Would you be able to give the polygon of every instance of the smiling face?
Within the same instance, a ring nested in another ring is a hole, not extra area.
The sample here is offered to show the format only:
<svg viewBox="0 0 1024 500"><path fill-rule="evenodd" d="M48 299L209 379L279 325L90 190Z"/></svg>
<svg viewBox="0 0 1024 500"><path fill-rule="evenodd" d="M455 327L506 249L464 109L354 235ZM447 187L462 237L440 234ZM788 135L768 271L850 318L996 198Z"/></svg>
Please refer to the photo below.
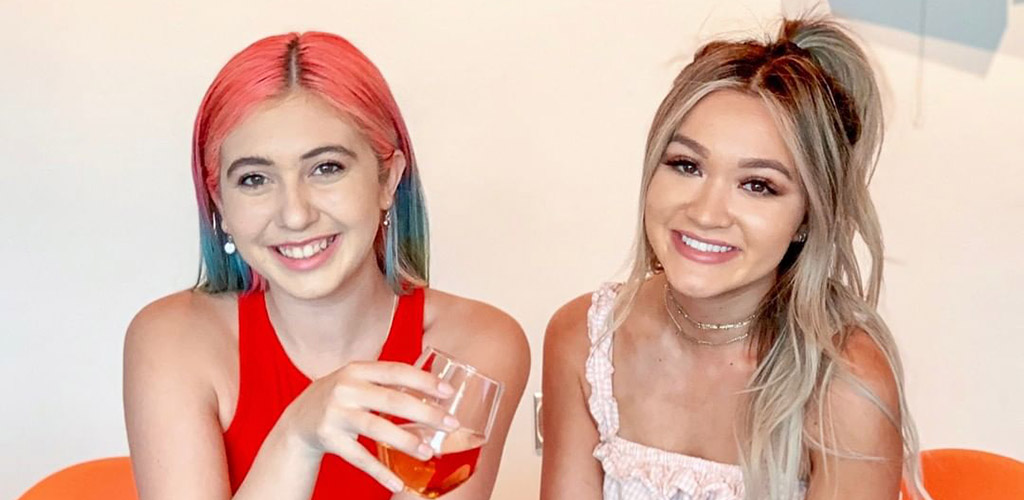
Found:
<svg viewBox="0 0 1024 500"><path fill-rule="evenodd" d="M324 296L338 289L349 276L376 267L373 245L380 226L382 212L392 205L394 190L404 168L404 158L399 151L383 166L369 144L351 124L322 99L305 91L299 91L261 105L227 135L220 149L220 185L218 200L224 231L232 236L242 258L274 287L298 298L312 299Z"/></svg>
<svg viewBox="0 0 1024 500"><path fill-rule="evenodd" d="M805 214L806 200L793 159L766 104L758 97L730 90L719 90L701 99L686 115L664 152L660 164L653 173L646 195L644 224L647 237L673 288L685 296L696 298L709 298L756 289L766 291L774 282L778 266L800 227Z"/></svg>

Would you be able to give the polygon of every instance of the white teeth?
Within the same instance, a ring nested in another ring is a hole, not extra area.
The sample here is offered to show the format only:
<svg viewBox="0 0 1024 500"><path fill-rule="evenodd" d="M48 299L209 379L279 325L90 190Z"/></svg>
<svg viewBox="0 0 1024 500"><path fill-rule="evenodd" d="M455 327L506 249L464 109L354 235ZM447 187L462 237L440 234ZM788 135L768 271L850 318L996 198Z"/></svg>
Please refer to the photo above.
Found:
<svg viewBox="0 0 1024 500"><path fill-rule="evenodd" d="M682 241L688 246L703 252L716 253L722 253L730 251L734 248L733 247L716 245L710 244L682 235Z"/></svg>
<svg viewBox="0 0 1024 500"><path fill-rule="evenodd" d="M318 241L310 243L300 247L290 246L280 246L276 247L277 251L288 258L295 259L307 259L319 253L328 247L333 238L325 238Z"/></svg>

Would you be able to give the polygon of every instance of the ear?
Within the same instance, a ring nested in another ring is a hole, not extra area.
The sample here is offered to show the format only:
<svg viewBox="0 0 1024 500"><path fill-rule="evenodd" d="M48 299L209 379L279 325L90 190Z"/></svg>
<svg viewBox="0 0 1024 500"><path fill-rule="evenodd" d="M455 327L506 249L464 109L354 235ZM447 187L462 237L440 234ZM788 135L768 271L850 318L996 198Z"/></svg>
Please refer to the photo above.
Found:
<svg viewBox="0 0 1024 500"><path fill-rule="evenodd" d="M381 186L379 203L382 211L388 210L393 204L397 187L402 177L407 166L407 161L404 154L401 150L396 149L390 158L386 160L382 166L383 170L381 177Z"/></svg>
<svg viewBox="0 0 1024 500"><path fill-rule="evenodd" d="M215 220L219 218L220 228L221 232L227 234L231 234L231 230L228 223L223 216L223 207L221 198L219 192L209 193L214 206L214 214L211 215Z"/></svg>

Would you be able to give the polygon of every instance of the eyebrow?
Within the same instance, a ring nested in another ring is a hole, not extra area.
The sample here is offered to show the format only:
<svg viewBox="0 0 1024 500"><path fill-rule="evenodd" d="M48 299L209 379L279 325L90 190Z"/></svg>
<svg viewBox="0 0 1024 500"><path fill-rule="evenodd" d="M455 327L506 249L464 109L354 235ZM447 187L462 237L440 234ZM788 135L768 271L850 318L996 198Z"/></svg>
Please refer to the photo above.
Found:
<svg viewBox="0 0 1024 500"><path fill-rule="evenodd" d="M669 142L676 142L688 147L696 152L700 155L705 157L709 156L709 152L707 148L695 140L682 134L674 133Z"/></svg>
<svg viewBox="0 0 1024 500"><path fill-rule="evenodd" d="M775 160L755 158L753 159L744 159L740 161L740 168L751 169L771 169L779 172L787 178L785 179L792 181L792 177L788 169L781 163Z"/></svg>
<svg viewBox="0 0 1024 500"><path fill-rule="evenodd" d="M780 162L772 159L754 158L740 160L740 168L751 169L769 169L778 171L792 182L792 176L788 168ZM669 141L678 143L688 147L704 157L709 156L709 149L695 140L682 134L675 133Z"/></svg>
<svg viewBox="0 0 1024 500"><path fill-rule="evenodd" d="M321 155L327 153L337 153L355 159L359 158L354 151L340 145L328 145L315 148L303 154L300 158L302 160L307 160ZM233 171L239 168L247 166L272 166L273 162L265 157L257 156L246 156L234 160L228 167L225 175L230 176Z"/></svg>
<svg viewBox="0 0 1024 500"><path fill-rule="evenodd" d="M247 156L235 160L229 165L224 176L229 177L233 171L239 168L247 166L269 166L273 164L270 160L262 157L254 156Z"/></svg>
<svg viewBox="0 0 1024 500"><path fill-rule="evenodd" d="M350 149L340 145L328 145L315 148L306 153L301 156L301 160L306 160L320 155L326 153L336 153L356 159L358 159L357 154Z"/></svg>

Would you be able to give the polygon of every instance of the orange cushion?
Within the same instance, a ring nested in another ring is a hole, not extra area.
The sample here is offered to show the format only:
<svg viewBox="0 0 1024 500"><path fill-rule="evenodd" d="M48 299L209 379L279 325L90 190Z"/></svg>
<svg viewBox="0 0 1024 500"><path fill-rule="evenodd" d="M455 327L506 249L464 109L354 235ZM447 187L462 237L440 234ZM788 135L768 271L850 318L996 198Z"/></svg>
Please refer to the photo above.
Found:
<svg viewBox="0 0 1024 500"><path fill-rule="evenodd" d="M921 452L922 469L925 487L934 500L991 500L1024 499L1024 463L1003 456L975 450L959 449L937 449ZM906 488L903 497L908 498Z"/></svg>
<svg viewBox="0 0 1024 500"><path fill-rule="evenodd" d="M115 457L85 462L71 466L46 477L21 496L20 500L138 500L129 457Z"/></svg>

